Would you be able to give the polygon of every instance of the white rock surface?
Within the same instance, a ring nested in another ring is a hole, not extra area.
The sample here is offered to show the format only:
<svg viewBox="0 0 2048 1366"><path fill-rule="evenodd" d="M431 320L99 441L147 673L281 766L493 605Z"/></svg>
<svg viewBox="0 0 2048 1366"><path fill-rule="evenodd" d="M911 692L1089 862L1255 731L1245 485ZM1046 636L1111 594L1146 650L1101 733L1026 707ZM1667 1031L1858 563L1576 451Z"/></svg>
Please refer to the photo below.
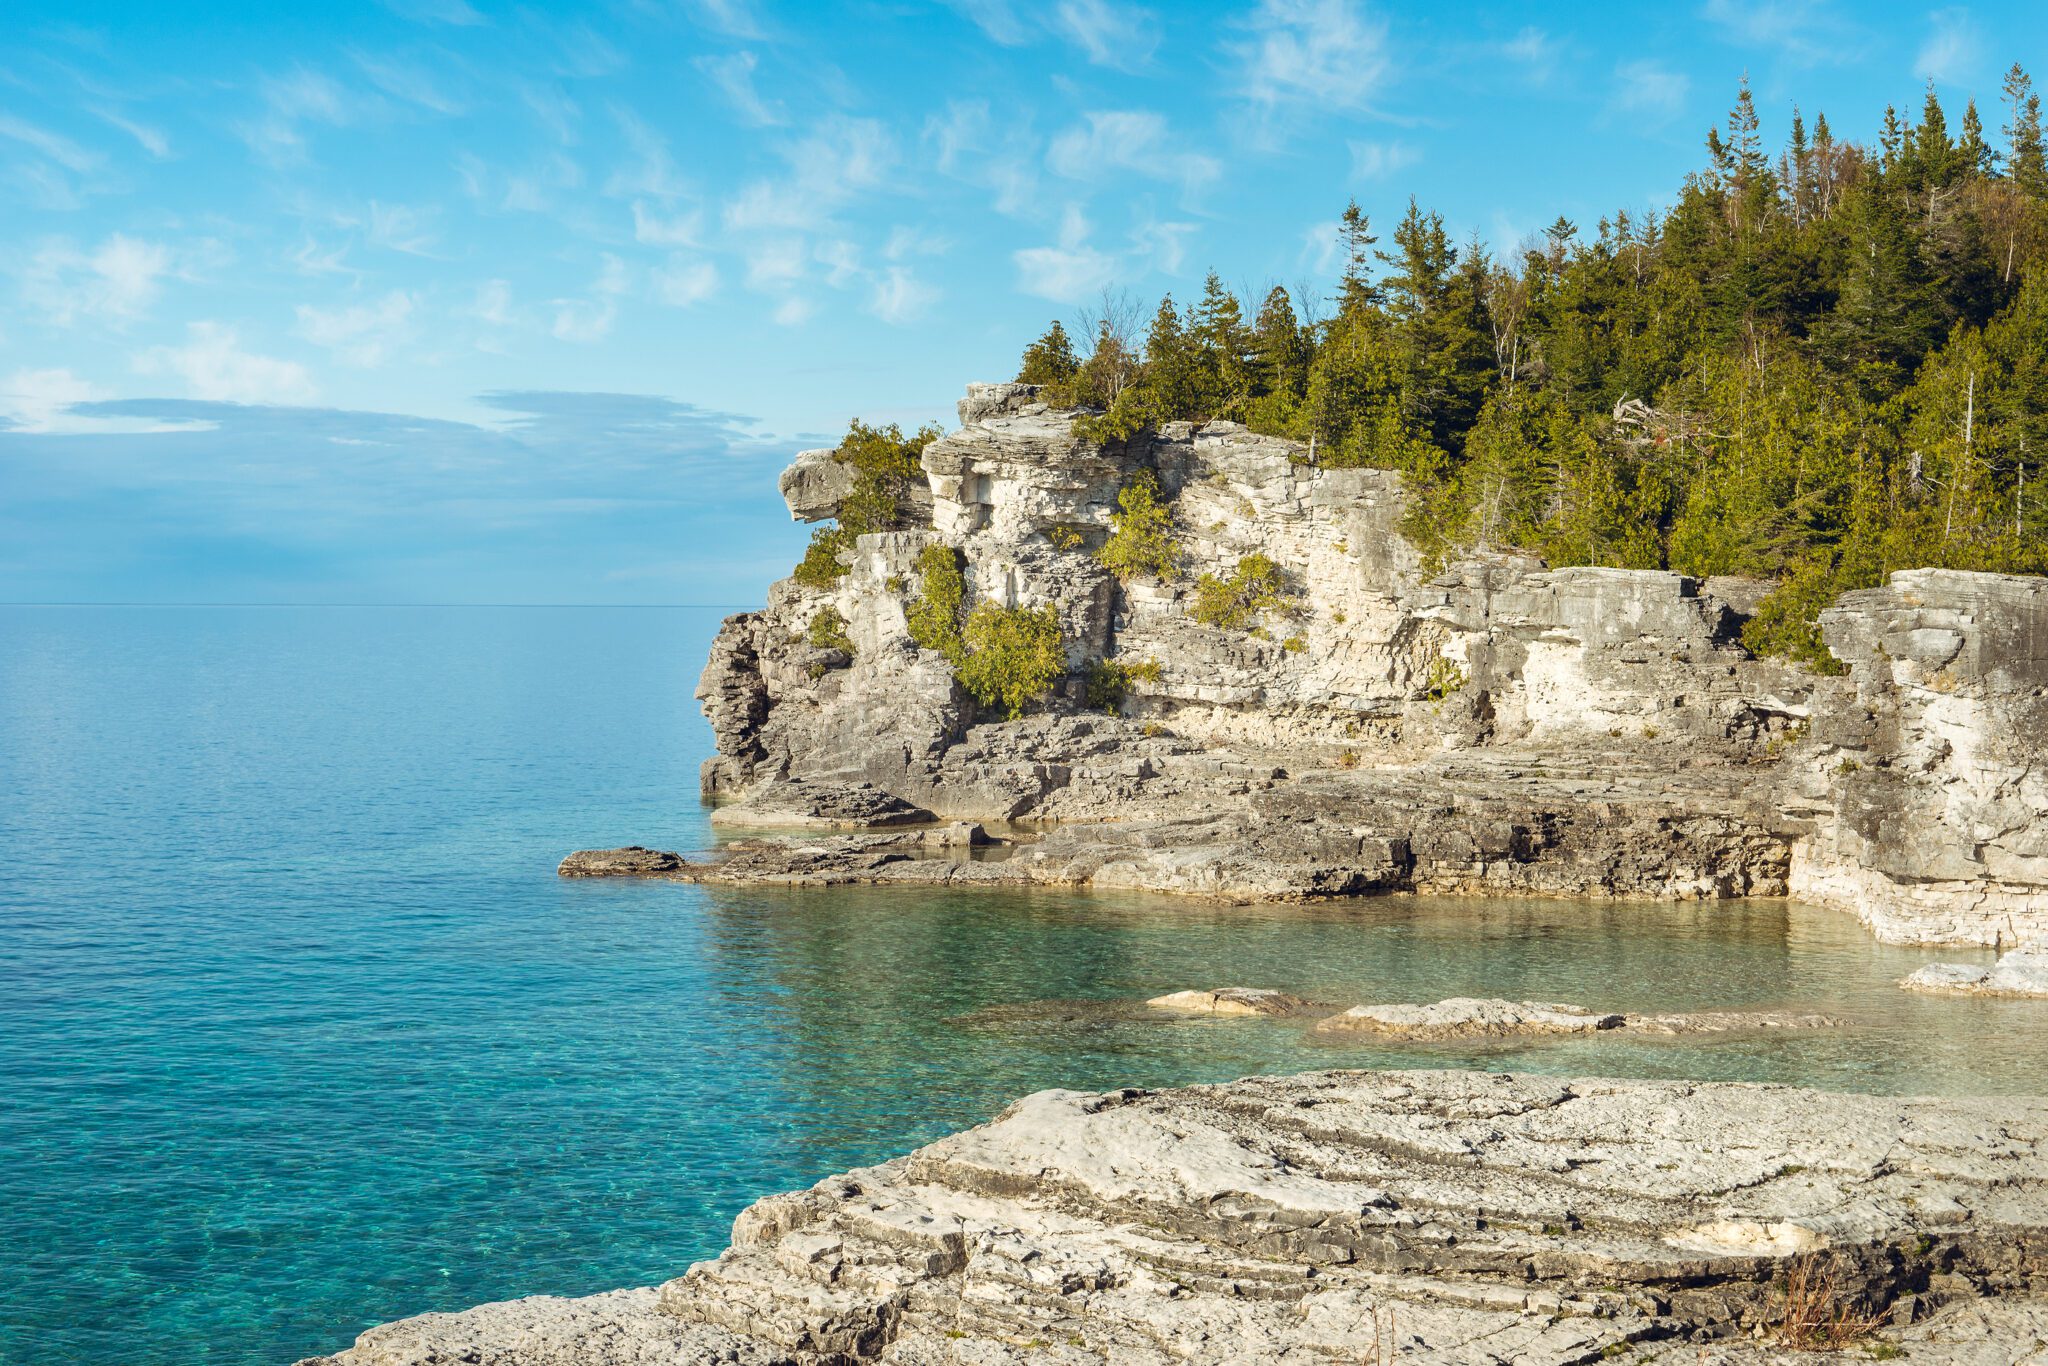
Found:
<svg viewBox="0 0 2048 1366"><path fill-rule="evenodd" d="M2048 998L2048 946L2036 945L2013 949L2001 955L1992 967L1952 964L1937 964L1923 967L1902 980L1900 985L1910 990L1932 993L2038 998Z"/></svg>

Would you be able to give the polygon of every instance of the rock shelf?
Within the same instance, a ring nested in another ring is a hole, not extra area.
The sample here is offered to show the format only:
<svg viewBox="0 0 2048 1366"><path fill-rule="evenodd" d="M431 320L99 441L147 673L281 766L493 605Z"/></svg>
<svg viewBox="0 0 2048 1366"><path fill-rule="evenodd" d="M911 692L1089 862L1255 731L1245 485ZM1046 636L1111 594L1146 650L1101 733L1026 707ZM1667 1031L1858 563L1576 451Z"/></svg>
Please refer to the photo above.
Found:
<svg viewBox="0 0 2048 1366"><path fill-rule="evenodd" d="M535 1298L387 1324L312 1366L647 1366L666 1363L936 1366L945 1363L1401 1362L1406 1366L1664 1361L1680 1366L1867 1360L1874 1349L1946 1366L2048 1361L2048 1101L1910 1100L1733 1084L1584 1080L1463 1072L1338 1072L1151 1092L1039 1092L990 1121L897 1159L762 1201L738 1216L729 1250L660 1287L570 1300ZM1835 1351L1794 1353L1785 1341L1787 1315L1813 1312L1815 1298L1848 1329Z"/></svg>

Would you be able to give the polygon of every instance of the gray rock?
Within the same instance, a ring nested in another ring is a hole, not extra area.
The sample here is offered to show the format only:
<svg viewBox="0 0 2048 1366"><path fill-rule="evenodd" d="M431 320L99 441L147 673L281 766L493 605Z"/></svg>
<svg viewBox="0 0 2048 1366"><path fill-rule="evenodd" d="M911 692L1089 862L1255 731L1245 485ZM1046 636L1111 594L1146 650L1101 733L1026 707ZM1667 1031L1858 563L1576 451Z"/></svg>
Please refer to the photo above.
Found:
<svg viewBox="0 0 2048 1366"><path fill-rule="evenodd" d="M1146 1004L1152 1008L1186 1013L1231 1016L1282 1016L1298 1014L1313 1008L1313 1003L1301 997L1269 989L1233 987L1211 990L1184 990L1149 999Z"/></svg>
<svg viewBox="0 0 2048 1366"><path fill-rule="evenodd" d="M749 826L794 826L812 828L885 827L929 823L935 819L932 813L870 783L842 783L789 780L754 791L744 802L713 811L714 824Z"/></svg>
<svg viewBox="0 0 2048 1366"><path fill-rule="evenodd" d="M1626 1019L1619 1013L1599 1013L1575 1005L1474 998L1452 998L1431 1004L1360 1005L1321 1021L1316 1027L1319 1032L1360 1032L1400 1039L1423 1041L1477 1038L1585 1034L1622 1028Z"/></svg>
<svg viewBox="0 0 2048 1366"><path fill-rule="evenodd" d="M1953 964L1934 964L1917 970L1901 981L1900 985L1910 990L1939 994L1985 995L2030 998L2048 998L2048 946L2035 945L2014 949L2002 954L1994 965L1988 968Z"/></svg>
<svg viewBox="0 0 2048 1366"><path fill-rule="evenodd" d="M1877 1334L1919 1364L2035 1361L2048 1303L2048 1100L1901 1099L1729 1084L1556 1079L1480 1073L1351 1071L1163 1091L1039 1092L989 1122L897 1159L759 1202L735 1220L730 1250L659 1288L570 1301L530 1300L385 1325L320 1366L548 1366L571 1362L983 1363L1388 1360L1437 1366L1492 1362L1555 1366L1658 1352L1730 1366L1864 1358L1789 1354L1774 1339L1787 1310L1786 1276L1830 1284L1837 1306L1881 1321Z"/></svg>
<svg viewBox="0 0 2048 1366"><path fill-rule="evenodd" d="M801 451L779 478L779 488L794 520L809 522L837 518L844 499L853 491L857 475L851 466L841 463L831 448Z"/></svg>
<svg viewBox="0 0 2048 1366"><path fill-rule="evenodd" d="M609 849L575 851L564 858L558 866L558 875L567 878L592 877L651 876L681 873L689 866L678 854L635 845Z"/></svg>

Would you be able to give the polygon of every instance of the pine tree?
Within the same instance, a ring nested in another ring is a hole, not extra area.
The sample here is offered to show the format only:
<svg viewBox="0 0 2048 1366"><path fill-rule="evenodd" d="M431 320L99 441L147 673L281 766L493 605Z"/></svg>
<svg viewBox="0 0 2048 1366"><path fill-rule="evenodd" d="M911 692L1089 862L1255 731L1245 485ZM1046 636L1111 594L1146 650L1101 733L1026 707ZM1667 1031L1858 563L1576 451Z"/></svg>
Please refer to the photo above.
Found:
<svg viewBox="0 0 2048 1366"><path fill-rule="evenodd" d="M1369 219L1354 200L1348 203L1340 221L1340 239L1344 248L1346 261L1338 302L1339 317L1350 317L1377 306L1381 294L1370 278L1375 245L1378 239L1371 233Z"/></svg>
<svg viewBox="0 0 2048 1366"><path fill-rule="evenodd" d="M1956 149L1959 170L1962 177L1972 179L1988 177L1996 173L1996 156L1985 140L1981 120L1974 99L1967 101Z"/></svg>
<svg viewBox="0 0 2048 1366"><path fill-rule="evenodd" d="M2038 98L2032 88L2032 80L2017 61L2005 76L2003 91L2008 110L2008 119L2002 130L2007 142L2006 173L2020 189L2034 196L2048 198L2048 161L2044 161L2043 137Z"/></svg>
<svg viewBox="0 0 2048 1366"><path fill-rule="evenodd" d="M1055 319L1045 334L1028 346L1023 355L1016 383L1050 386L1063 386L1073 379L1081 367L1062 323Z"/></svg>
<svg viewBox="0 0 2048 1366"><path fill-rule="evenodd" d="M1212 271L1207 275L1203 298L1193 311L1191 338L1199 350L1204 376L1204 416L1241 419L1252 397L1253 382L1249 362L1250 341L1239 301L1223 284L1219 275Z"/></svg>

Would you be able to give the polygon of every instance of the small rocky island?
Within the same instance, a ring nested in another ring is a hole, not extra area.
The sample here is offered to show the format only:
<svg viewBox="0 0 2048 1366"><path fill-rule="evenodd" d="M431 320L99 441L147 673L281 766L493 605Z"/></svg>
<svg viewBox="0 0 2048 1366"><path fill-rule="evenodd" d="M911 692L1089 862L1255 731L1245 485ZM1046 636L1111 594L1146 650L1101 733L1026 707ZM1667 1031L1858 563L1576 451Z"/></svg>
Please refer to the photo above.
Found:
<svg viewBox="0 0 2048 1366"><path fill-rule="evenodd" d="M1174 424L1105 446L1026 384L970 386L957 431L921 446L917 476L882 486L844 450L804 452L781 480L793 516L815 522L886 496L895 529L824 537L763 609L726 620L698 689L718 741L701 783L730 839L706 857L633 846L571 854L560 873L766 884L1048 885L1138 889L1248 901L1424 892L1689 899L1787 896L1846 910L1886 941L2012 947L1999 965L1924 968L1902 985L1958 995L2048 995L2048 843L2048 580L1924 569L1840 598L1820 619L1837 674L1755 657L1740 636L1763 585L1487 556L1433 567L1402 534L1403 486L1385 470L1321 467L1307 448L1228 423ZM534 1298L391 1323L311 1366L647 1366L659 1363L1331 1362L1556 1366L1621 1359L1693 1366L1883 1359L1976 1366L2048 1361L2048 1100L1891 1099L1766 1086L1431 1072L1337 1071L1156 1092L1040 1092L980 1127L744 1211L725 1253L660 1286L575 1299ZM1548 1001L1322 1004L1272 989L1177 990L1142 1004L1166 1015L1279 1017L1348 1037L1533 1039L1829 1029L1840 1021L1793 1011L1634 1015Z"/></svg>

